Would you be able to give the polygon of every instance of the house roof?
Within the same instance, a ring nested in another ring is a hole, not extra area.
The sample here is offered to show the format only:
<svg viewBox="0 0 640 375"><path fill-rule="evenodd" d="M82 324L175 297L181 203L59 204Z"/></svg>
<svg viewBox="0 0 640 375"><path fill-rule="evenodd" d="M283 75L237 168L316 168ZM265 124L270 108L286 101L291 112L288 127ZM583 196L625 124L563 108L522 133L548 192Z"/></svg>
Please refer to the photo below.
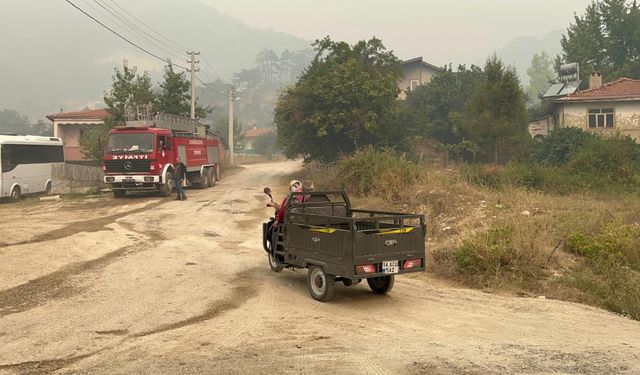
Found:
<svg viewBox="0 0 640 375"><path fill-rule="evenodd" d="M253 138L261 136L267 134L271 132L271 130L267 128L254 128L244 132L244 137L247 138Z"/></svg>
<svg viewBox="0 0 640 375"><path fill-rule="evenodd" d="M80 119L91 120L103 120L107 118L109 114L106 109L94 109L96 110L91 110L68 112L64 112L52 114L46 116L50 121L59 120L76 120Z"/></svg>
<svg viewBox="0 0 640 375"><path fill-rule="evenodd" d="M403 61L402 64L403 65L419 62L428 67L438 71L442 71L443 69L432 64L428 63L424 61L422 56L420 56L415 58Z"/></svg>
<svg viewBox="0 0 640 375"><path fill-rule="evenodd" d="M621 78L617 80L606 84L600 87L584 90L564 97L557 100L557 101L562 102L587 101L596 100L608 100L631 99L635 98L640 99L640 80L636 80L628 78Z"/></svg>

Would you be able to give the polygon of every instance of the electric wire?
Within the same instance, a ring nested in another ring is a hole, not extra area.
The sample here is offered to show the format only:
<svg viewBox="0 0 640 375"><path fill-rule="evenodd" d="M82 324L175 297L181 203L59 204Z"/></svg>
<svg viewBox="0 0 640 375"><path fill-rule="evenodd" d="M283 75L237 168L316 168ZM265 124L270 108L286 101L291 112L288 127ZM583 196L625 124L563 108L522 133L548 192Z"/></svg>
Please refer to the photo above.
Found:
<svg viewBox="0 0 640 375"><path fill-rule="evenodd" d="M226 98L227 96L228 98L228 94L224 94L214 89L208 84L203 81L198 77L196 75L196 80L200 82L205 88L216 94Z"/></svg>
<svg viewBox="0 0 640 375"><path fill-rule="evenodd" d="M178 59L182 59L182 54L179 56L172 51L167 49L150 39L151 38L155 40L156 38L150 35L143 30L139 30L135 24L125 17L124 17L107 4L97 0L93 0L94 3L112 16L110 16L93 7L92 8L100 13L104 17L114 23L117 24L124 29L129 29L135 33L137 37L152 45L157 49L162 51L168 55ZM82 0L86 3L88 1Z"/></svg>
<svg viewBox="0 0 640 375"><path fill-rule="evenodd" d="M120 38L131 45L135 47L141 51L159 60L166 64L168 61L165 59L133 42L103 23L69 0L64 0L69 4L101 26ZM190 69L179 64L171 63L174 66L181 68L185 70L190 71Z"/></svg>
<svg viewBox="0 0 640 375"><path fill-rule="evenodd" d="M181 49L189 50L193 50L193 48L188 47L181 43L173 41L162 34L144 22L133 14L128 11L120 5L114 0L109 0L113 4L142 25L146 27L146 28L160 36L160 37L173 44Z"/></svg>

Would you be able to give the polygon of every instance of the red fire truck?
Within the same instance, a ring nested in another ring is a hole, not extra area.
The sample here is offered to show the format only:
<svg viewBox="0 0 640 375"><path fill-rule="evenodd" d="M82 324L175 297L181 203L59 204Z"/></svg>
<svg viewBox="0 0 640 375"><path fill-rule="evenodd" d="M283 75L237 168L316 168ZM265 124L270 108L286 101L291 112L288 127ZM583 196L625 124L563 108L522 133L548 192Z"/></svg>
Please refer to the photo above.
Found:
<svg viewBox="0 0 640 375"><path fill-rule="evenodd" d="M202 189L213 186L220 177L220 162L223 155L222 144L218 135L197 121L184 117L150 111L150 107L140 108L126 108L126 126L114 128L108 134L103 161L104 182L110 186L116 198L124 197L127 191L157 191L164 196L169 196L174 188L174 165L178 156L187 167L187 178L183 185Z"/></svg>

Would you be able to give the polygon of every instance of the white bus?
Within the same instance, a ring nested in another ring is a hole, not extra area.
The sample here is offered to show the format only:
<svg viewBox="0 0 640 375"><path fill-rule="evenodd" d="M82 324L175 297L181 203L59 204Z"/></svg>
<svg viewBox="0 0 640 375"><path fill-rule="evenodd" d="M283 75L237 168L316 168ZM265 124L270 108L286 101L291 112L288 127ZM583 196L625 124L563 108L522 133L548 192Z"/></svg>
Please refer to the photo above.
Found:
<svg viewBox="0 0 640 375"><path fill-rule="evenodd" d="M18 200L25 194L44 192L48 194L51 192L52 176L52 164L57 163L64 163L63 144L59 138L38 136L22 136L0 135L0 197L10 197L14 200Z"/></svg>

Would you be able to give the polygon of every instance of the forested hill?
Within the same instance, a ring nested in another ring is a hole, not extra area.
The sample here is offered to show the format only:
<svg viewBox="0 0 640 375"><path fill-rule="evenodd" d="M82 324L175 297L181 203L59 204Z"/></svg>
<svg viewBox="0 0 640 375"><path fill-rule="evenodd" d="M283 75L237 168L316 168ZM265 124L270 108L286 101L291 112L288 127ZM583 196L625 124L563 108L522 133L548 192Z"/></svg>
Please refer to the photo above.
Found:
<svg viewBox="0 0 640 375"><path fill-rule="evenodd" d="M142 69L149 71L155 80L161 77L162 63L134 48L102 28L64 1L20 0L3 0L0 15L0 50L2 54L0 61L0 109L9 108L29 116L34 121L53 111L76 109L86 104L88 100L101 100L103 91L109 87L114 66L120 65L125 58ZM214 8L195 0L160 0L100 1L116 10L116 3L171 40L202 52L201 57L210 64L202 67L227 80L242 69L253 67L259 50L271 49L277 52L309 48L309 42L290 35L269 30L254 29ZM109 14L94 1L72 0L76 4L101 20L107 18L99 13ZM177 64L186 64L185 48L173 49L180 59L171 57ZM142 45L163 57L168 54L141 40ZM121 31L134 40L139 41L131 30L120 26Z"/></svg>

